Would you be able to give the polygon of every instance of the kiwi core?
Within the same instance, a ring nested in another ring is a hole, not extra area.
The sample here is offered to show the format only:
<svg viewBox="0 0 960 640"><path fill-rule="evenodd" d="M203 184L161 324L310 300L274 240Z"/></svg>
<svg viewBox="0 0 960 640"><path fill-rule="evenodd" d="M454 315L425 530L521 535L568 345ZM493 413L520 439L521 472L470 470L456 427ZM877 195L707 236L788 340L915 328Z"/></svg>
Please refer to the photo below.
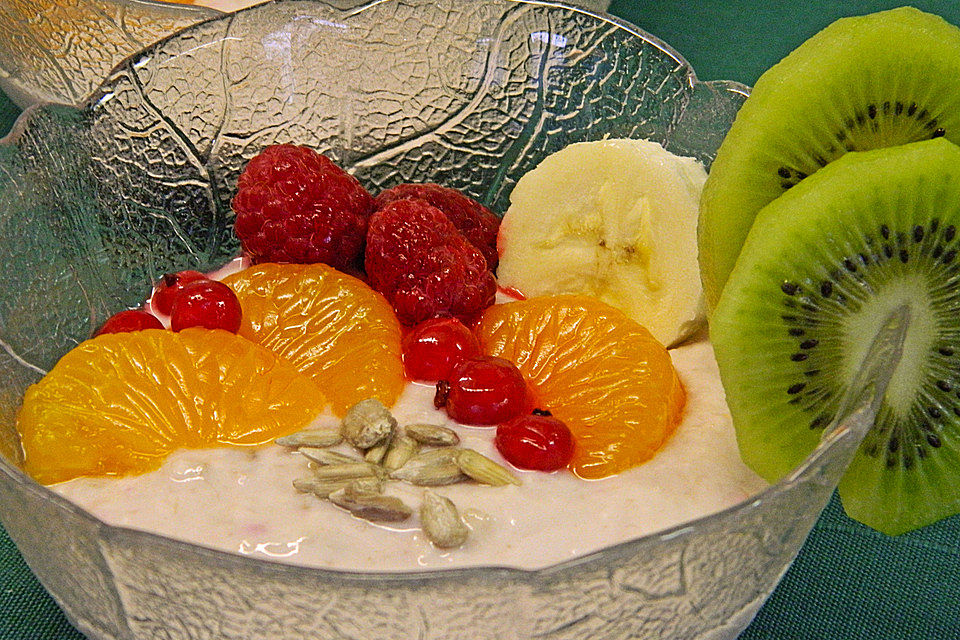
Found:
<svg viewBox="0 0 960 640"><path fill-rule="evenodd" d="M885 321L896 308L905 305L909 307L911 318L904 344L902 357L891 379L885 399L888 406L898 418L906 418L916 401L917 394L916 381L924 379L924 368L929 361L927 356L936 344L938 323L928 291L928 283L922 274L907 273L884 284L882 290L870 299L856 312L844 318L842 332L844 347L843 375L845 380L852 380L864 357L869 346Z"/></svg>

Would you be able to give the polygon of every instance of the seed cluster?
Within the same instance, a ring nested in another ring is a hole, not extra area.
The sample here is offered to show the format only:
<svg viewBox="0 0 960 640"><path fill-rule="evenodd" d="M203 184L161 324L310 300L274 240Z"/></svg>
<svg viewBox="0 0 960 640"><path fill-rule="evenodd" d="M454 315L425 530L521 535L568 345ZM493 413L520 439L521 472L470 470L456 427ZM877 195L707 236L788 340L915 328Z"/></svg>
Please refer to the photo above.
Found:
<svg viewBox="0 0 960 640"><path fill-rule="evenodd" d="M444 426L419 423L401 427L387 408L375 397L353 404L337 427L313 427L275 440L276 444L296 450L310 462L311 476L293 480L294 488L335 504L359 518L374 522L401 522L411 517L414 511L398 497L384 494L384 485L389 481L402 481L419 487L436 487L472 480L480 484L499 487L521 483L508 469L474 450L457 446L461 442L456 432ZM428 540L440 548L453 548L465 543L469 530L452 501L429 490L424 492L419 511L422 529ZM351 445L362 457L328 449L343 442Z"/></svg>
<svg viewBox="0 0 960 640"><path fill-rule="evenodd" d="M808 167L779 166L777 173L781 188L787 190L801 181L814 171L849 151L865 150L888 145L892 142L877 143L876 139L881 135L881 129L894 140L893 144L900 144L945 136L946 132L936 117L930 114L929 110L915 102L908 103L887 100L879 105L871 103L844 120L843 127L836 130L833 136L834 141L824 151L814 152L809 156L813 163ZM897 130L898 135L891 135L888 130ZM885 119L889 124L882 124Z"/></svg>
<svg viewBox="0 0 960 640"><path fill-rule="evenodd" d="M786 355L796 366L798 376L785 387L786 401L812 416L808 426L812 429L824 429L836 415L840 392L824 363L836 357L837 341L833 338L840 326L841 319L859 310L867 297L875 294L892 275L903 272L903 264L916 263L912 268L926 275L930 284L943 292L938 303L952 309L960 305L960 296L953 285L960 277L960 261L956 260L960 243L955 225L942 226L936 218L928 222L893 231L887 224L878 225L875 236L863 236L864 251L847 256L823 280L781 281L778 288L783 309L781 317L788 336L796 341L796 347ZM931 450L941 447L944 427L960 418L960 391L952 377L960 370L956 341L960 336L942 333L939 342L932 347L925 370L930 378L918 384L917 397L906 418L896 417L889 407L882 408L875 425L865 440L862 451L873 458L883 458L887 467L913 468L917 460L927 458Z"/></svg>
<svg viewBox="0 0 960 640"><path fill-rule="evenodd" d="M795 185L807 177L807 173L790 167L782 166L778 169L777 173L781 180L780 184L785 191ZM825 163L821 166L826 166L826 161Z"/></svg>
<svg viewBox="0 0 960 640"><path fill-rule="evenodd" d="M907 470L913 469L917 461L928 457L931 449L940 448L942 444L940 432L944 429L943 413L939 407L932 405L926 408L926 415L920 406L911 409L908 419L904 421L896 418L889 412L881 413L873 430L865 441L861 451L873 458L883 458L886 466L892 468L898 465ZM931 417L936 416L932 421L927 419L927 414Z"/></svg>

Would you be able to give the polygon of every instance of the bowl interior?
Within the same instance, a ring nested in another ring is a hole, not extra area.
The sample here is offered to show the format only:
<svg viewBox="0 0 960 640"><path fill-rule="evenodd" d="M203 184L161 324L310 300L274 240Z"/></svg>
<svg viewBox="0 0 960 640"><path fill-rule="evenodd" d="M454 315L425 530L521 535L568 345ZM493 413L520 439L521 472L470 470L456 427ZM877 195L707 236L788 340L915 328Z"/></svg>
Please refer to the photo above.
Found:
<svg viewBox="0 0 960 640"><path fill-rule="evenodd" d="M505 211L514 182L547 155L570 143L607 137L651 138L677 152L709 162L746 92L733 83L699 83L689 65L668 46L622 22L572 7L531 2L380 2L352 12L309 1L270 3L196 25L126 60L82 107L40 106L28 111L0 149L0 221L4 237L19 239L0 247L6 269L0 276L0 319L3 345L0 442L8 460L17 456L13 418L24 389L111 313L144 300L150 281L168 270L213 268L238 252L229 201L243 163L268 143L290 142L312 146L351 170L372 192L406 181L432 181L463 190L499 212Z"/></svg>

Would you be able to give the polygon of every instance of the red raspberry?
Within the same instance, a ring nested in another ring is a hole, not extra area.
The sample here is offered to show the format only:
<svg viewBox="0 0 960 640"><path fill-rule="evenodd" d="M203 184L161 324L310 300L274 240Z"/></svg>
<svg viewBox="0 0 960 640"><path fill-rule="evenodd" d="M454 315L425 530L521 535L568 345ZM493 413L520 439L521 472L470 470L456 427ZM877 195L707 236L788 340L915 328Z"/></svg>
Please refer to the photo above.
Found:
<svg viewBox="0 0 960 640"><path fill-rule="evenodd" d="M327 158L306 147L283 144L268 147L250 161L239 178L237 194L231 203L236 214L235 231L244 249L255 263L268 262L325 263L339 269L347 269L361 256L369 217L373 207L373 199L354 177L346 173Z"/></svg>
<svg viewBox="0 0 960 640"><path fill-rule="evenodd" d="M474 247L483 254L491 271L495 271L498 264L497 240L500 218L480 203L453 189L443 187L437 184L426 183L424 184L402 184L382 192L376 197L374 207L376 211L390 203L400 199L417 198L424 200L433 206L441 210Z"/></svg>
<svg viewBox="0 0 960 640"><path fill-rule="evenodd" d="M384 295L392 305L400 321L407 325L413 325L433 317L456 317L467 322L495 301L496 283L481 253L466 240L440 210L421 200L407 199L390 203L372 216L368 229L365 267L372 287Z"/></svg>

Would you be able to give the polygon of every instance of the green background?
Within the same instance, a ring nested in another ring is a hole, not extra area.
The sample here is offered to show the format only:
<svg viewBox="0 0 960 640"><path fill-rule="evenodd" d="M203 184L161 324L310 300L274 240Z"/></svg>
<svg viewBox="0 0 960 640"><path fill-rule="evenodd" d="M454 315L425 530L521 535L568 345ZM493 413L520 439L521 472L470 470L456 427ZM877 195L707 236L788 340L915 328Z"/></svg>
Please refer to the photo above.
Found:
<svg viewBox="0 0 960 640"><path fill-rule="evenodd" d="M888 538L848 519L835 497L820 519L794 565L741 640L960 640L960 516L897 538ZM690 61L701 79L733 79L752 85L759 75L801 42L836 18L899 6L895 3L872 1L846 2L696 1L637 2L613 0L611 11L666 41ZM7 536L0 529L0 640L78 640L83 637L72 628L29 572ZM915 2L916 7L939 14L960 25L959 2ZM7 132L17 114L17 108L0 93L0 132Z"/></svg>

